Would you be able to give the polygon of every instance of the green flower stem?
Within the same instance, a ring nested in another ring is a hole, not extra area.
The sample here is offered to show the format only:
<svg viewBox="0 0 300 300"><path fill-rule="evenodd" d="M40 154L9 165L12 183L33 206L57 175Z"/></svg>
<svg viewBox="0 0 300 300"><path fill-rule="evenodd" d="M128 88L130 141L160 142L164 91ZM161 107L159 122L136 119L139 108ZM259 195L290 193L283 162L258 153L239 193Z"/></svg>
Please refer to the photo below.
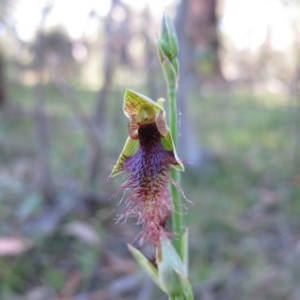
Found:
<svg viewBox="0 0 300 300"><path fill-rule="evenodd" d="M182 240L183 232L184 228L183 215L182 201L180 193L176 187L171 183L171 191L172 199L174 210L172 217L173 228L174 234L174 246L178 253L182 260L183 259L184 253L184 246ZM176 95L177 87L177 83L167 82L168 86L169 110L169 125L170 129L174 142L176 148L178 136L178 127L177 106ZM176 183L180 184L181 177L179 172L173 169L171 173L171 177Z"/></svg>
<svg viewBox="0 0 300 300"><path fill-rule="evenodd" d="M170 174L173 182L170 187L174 212L172 218L174 236L172 248L168 248L168 257L173 251L177 253L173 258L178 256L179 261L178 266L184 265L183 277L174 274L174 269L168 265L171 259L166 259L166 255L161 263L159 273L162 282L165 287L165 291L168 295L170 300L193 300L193 292L187 277L184 281L184 276L188 276L188 246L187 231L185 231L185 222L183 216L182 194L177 187L180 183L180 173L176 170L172 170ZM161 29L158 41L158 54L165 78L167 83L167 87L169 107L169 126L171 134L175 149L177 145L178 135L178 131L177 94L177 86L179 75L178 48L178 42L176 32L171 20L165 13L161 23ZM163 248L169 246L166 243ZM181 283L177 287L177 281Z"/></svg>
<svg viewBox="0 0 300 300"><path fill-rule="evenodd" d="M177 85L174 83L169 83L168 81L168 89L169 109L169 125L173 139L175 146L176 149L178 137L178 127L177 108L177 103L176 99Z"/></svg>
<svg viewBox="0 0 300 300"><path fill-rule="evenodd" d="M171 296L170 295L169 300L185 300L187 299L183 296Z"/></svg>

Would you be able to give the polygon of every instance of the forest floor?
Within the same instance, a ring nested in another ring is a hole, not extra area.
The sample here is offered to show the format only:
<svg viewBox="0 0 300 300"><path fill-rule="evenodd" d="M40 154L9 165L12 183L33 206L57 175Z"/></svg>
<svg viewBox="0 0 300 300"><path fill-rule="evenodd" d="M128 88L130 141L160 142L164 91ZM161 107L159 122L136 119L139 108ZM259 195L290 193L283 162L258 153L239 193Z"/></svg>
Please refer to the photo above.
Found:
<svg viewBox="0 0 300 300"><path fill-rule="evenodd" d="M108 102L105 124L101 131L99 163L98 173L91 179L92 170L91 161L95 147L88 120L92 113L96 96L95 91L75 90L75 97L67 101L53 85L44 87L44 101L36 100L35 89L10 83L9 92L11 103L0 115L0 299L6 300L73 299L77 300L162 299L166 299L139 270L128 252L126 244L133 242L139 230L129 221L125 224L116 224L115 217L119 208L119 197L113 196L121 179L106 180L127 136L126 119L122 112L122 91L116 92ZM191 264L191 280L197 299L224 300L268 300L300 300L300 109L292 100L269 94L256 94L242 89L224 93L210 92L199 96L194 94L189 101L187 114L191 125L197 133L193 138L208 155L209 159L202 165L194 166L188 162L186 171L182 177L182 187L191 203L187 203L187 216L190 233ZM144 248L148 255L152 255L151 249Z"/></svg>

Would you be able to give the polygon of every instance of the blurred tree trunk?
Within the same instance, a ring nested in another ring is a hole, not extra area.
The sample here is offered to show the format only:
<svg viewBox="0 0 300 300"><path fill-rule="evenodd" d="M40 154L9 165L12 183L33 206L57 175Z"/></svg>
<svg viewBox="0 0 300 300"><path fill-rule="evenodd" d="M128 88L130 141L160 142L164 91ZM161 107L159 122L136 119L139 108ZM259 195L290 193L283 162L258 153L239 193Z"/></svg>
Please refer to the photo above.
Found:
<svg viewBox="0 0 300 300"><path fill-rule="evenodd" d="M94 121L93 123L95 128L94 131L97 136L95 139L90 139L89 150L89 157L87 165L87 179L89 184L94 185L96 182L98 177L101 164L102 152L101 141L104 140L105 134L105 128L107 108L107 99L112 85L115 66L115 54L113 34L113 29L114 25L112 17L113 12L115 8L118 4L120 0L113 0L111 4L110 10L106 18L104 27L105 29L104 37L105 45L104 53L103 64L101 72L103 73L103 83L101 88L98 93L94 115Z"/></svg>
<svg viewBox="0 0 300 300"><path fill-rule="evenodd" d="M96 183L101 164L101 156L102 151L100 142L104 140L105 136L107 119L107 101L112 88L113 80L113 75L114 75L117 63L120 62L125 64L129 62L127 49L128 29L128 12L123 3L119 0L112 0L111 7L109 12L105 21L105 28L104 39L106 43L103 63L103 67L101 71L103 74L103 84L98 94L96 104L94 116L94 121L95 131L98 135L98 141L94 140L93 141L90 146L90 151L87 174L88 172L88 179L91 184ZM117 23L113 16L117 8L124 11L124 18L121 22Z"/></svg>
<svg viewBox="0 0 300 300"><path fill-rule="evenodd" d="M190 22L187 23L187 31L191 34L189 34L191 42L195 45L196 51L196 55L198 54L197 52L200 51L200 57L204 54L204 60L207 60L209 67L199 71L203 71L203 74L209 77L211 76L215 78L222 77L221 69L220 65L219 52L220 45L218 31L218 23L217 8L218 0L191 0L189 12L189 18Z"/></svg>
<svg viewBox="0 0 300 300"><path fill-rule="evenodd" d="M143 26L142 32L144 37L145 43L145 57L146 63L145 67L147 79L147 85L149 96L150 94L153 99L157 99L159 96L159 87L158 87L155 74L159 71L161 71L160 67L158 64L158 56L155 47L153 43L152 38L150 31L154 25L153 19L150 12L148 5L143 12L143 22L142 26Z"/></svg>
<svg viewBox="0 0 300 300"><path fill-rule="evenodd" d="M196 96L189 93L190 90L198 90L202 83L207 80L212 81L222 79L221 67L218 53L220 44L218 38L217 25L218 21L217 14L217 0L182 0L177 9L175 25L179 41L179 51L180 73L178 93L178 97L179 109L181 113L180 126L181 130L180 145L184 145L179 150L183 158L193 163L194 168L200 167L205 163L208 157L207 153L203 150L197 138L194 128L187 118L188 100L190 96ZM200 91L196 95L200 98Z"/></svg>
<svg viewBox="0 0 300 300"><path fill-rule="evenodd" d="M291 81L290 82L290 91L291 97L295 99L292 107L291 110L294 120L293 125L294 137L293 145L294 143L294 166L295 170L299 170L300 168L300 138L299 134L300 130L300 59L298 55L297 60L297 62L296 60L294 75ZM296 50L295 49L295 53L300 53L300 40L298 40L295 46Z"/></svg>
<svg viewBox="0 0 300 300"><path fill-rule="evenodd" d="M112 86L114 73L117 65L117 63L125 64L130 64L130 60L128 55L127 42L129 38L129 15L126 6L119 0L112 0L111 7L105 21L105 30L104 37L105 45L103 63L101 71L103 74L103 84L98 94L94 117L95 122L98 128L104 128L105 124L106 114L107 98ZM116 10L121 10L124 14L124 19L121 21L116 21L114 17Z"/></svg>
<svg viewBox="0 0 300 300"><path fill-rule="evenodd" d="M46 115L44 105L45 100L44 81L42 80L43 76L40 72L40 78L41 82L36 85L35 90L35 111L36 123L37 145L38 158L39 166L39 170L38 174L37 179L38 186L42 195L46 202L50 203L54 200L55 194L53 182L52 170L50 160L50 142L48 120Z"/></svg>
<svg viewBox="0 0 300 300"><path fill-rule="evenodd" d="M5 80L4 61L4 57L1 50L0 51L0 108L3 108L6 102L6 94L5 89L6 91L5 84Z"/></svg>
<svg viewBox="0 0 300 300"><path fill-rule="evenodd" d="M38 167L37 183L44 200L49 204L52 204L55 199L55 192L52 169L51 163L50 144L50 139L48 119L45 109L45 82L46 84L45 76L47 67L46 62L46 47L44 38L40 38L36 43L34 50L35 60L35 70L38 76L39 80L35 87L35 111L36 127L37 145ZM40 24L41 36L43 36L42 31L47 17L52 8L51 4L44 7L41 22Z"/></svg>
<svg viewBox="0 0 300 300"><path fill-rule="evenodd" d="M181 49L180 58L185 70L186 69L194 75L196 79L204 80L205 78L212 79L222 77L222 74L220 65L219 52L220 45L218 33L218 21L217 10L218 0L182 0L178 7L176 19L176 27L179 37Z"/></svg>
<svg viewBox="0 0 300 300"><path fill-rule="evenodd" d="M5 59L2 51L0 48L0 109L1 109L7 104L6 91L5 69ZM8 28L8 24L10 23L10 19L8 16L8 12L10 9L10 5L9 7L10 1L8 0L0 0L0 27L2 30L6 28Z"/></svg>
<svg viewBox="0 0 300 300"><path fill-rule="evenodd" d="M38 187L43 197L46 202L51 203L54 199L55 194L54 190L52 170L51 166L50 157L50 142L48 118L45 111L45 73L46 69L45 60L45 48L44 39L40 39L36 44L35 52L36 66L36 72L39 78L39 82L35 85L35 109L36 131L37 145L38 167L38 172L37 179Z"/></svg>

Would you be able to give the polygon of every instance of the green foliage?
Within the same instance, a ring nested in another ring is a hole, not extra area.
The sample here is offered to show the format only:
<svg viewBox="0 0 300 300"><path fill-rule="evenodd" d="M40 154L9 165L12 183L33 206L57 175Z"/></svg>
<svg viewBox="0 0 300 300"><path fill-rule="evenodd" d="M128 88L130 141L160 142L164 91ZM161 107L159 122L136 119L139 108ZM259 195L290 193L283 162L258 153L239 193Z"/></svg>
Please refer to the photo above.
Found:
<svg viewBox="0 0 300 300"><path fill-rule="evenodd" d="M285 240L289 235L296 236L295 222L299 225L299 183L295 183L298 172L294 155L292 126L295 121L292 106L278 105L277 99L253 96L247 93L239 91L220 96L217 92L201 98L201 111L194 108L200 105L197 97L191 97L190 112L203 146L214 153L210 164L201 171L199 178L184 178L184 185L193 203L189 215L189 223L192 230L191 235L199 236L199 240L192 250L192 272L203 282L214 280L220 284L220 291L230 282L229 274L237 268L243 277L240 282L234 278L234 290L240 290L243 299L253 299L254 295L260 299L274 299L283 299L286 295L286 288L282 288L286 283L292 291L296 280L291 278L287 281L285 272L294 272L295 277L298 271L292 270L287 255L291 255L294 262L298 267L296 249L291 250ZM264 286L264 282L270 274L265 270L272 270L278 275L274 280L279 286L269 286L259 292L259 285ZM232 299L239 299L232 295Z"/></svg>

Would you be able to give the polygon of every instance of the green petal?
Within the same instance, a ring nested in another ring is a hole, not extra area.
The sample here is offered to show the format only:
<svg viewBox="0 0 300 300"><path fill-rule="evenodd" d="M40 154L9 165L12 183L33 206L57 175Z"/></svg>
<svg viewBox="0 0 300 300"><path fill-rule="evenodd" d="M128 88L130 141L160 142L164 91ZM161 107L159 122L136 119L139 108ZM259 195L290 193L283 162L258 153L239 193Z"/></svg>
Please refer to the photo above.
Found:
<svg viewBox="0 0 300 300"><path fill-rule="evenodd" d="M178 156L175 148L174 144L169 128L168 128L166 136L162 136L161 139L161 143L164 149L168 151L172 151L176 160L178 163L178 165L175 165L174 168L179 171L184 171L184 166Z"/></svg>
<svg viewBox="0 0 300 300"><path fill-rule="evenodd" d="M134 140L129 137L128 137L126 141L122 151L110 175L110 177L113 177L117 175L123 171L124 167L123 165L126 160L130 157L134 155L137 151L139 147L139 142L138 140Z"/></svg>
<svg viewBox="0 0 300 300"><path fill-rule="evenodd" d="M144 105L148 105L150 106L154 109L155 113L156 114L157 114L162 111L163 112L163 116L165 116L165 112L164 108L160 105L162 102L157 103L151 99L144 95L136 92L132 90L126 89L124 96L124 101L123 110L125 114L128 118L132 118L134 116L138 115L142 107L146 106Z"/></svg>

